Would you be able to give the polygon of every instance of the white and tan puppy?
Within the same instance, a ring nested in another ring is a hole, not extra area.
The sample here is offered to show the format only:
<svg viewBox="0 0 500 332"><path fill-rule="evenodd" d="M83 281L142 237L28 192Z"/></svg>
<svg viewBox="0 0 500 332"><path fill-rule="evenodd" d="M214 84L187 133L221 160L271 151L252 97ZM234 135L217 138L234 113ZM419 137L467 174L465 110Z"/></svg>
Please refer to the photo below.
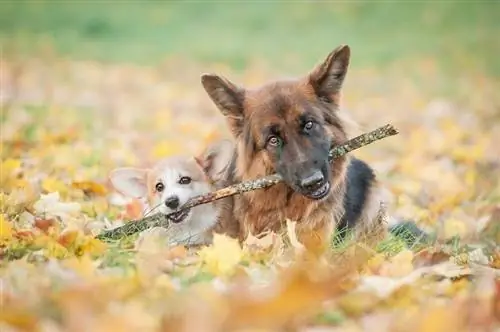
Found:
<svg viewBox="0 0 500 332"><path fill-rule="evenodd" d="M114 169L110 174L110 180L115 189L124 195L133 198L143 199L147 202L149 214L154 214L158 213L169 214L184 204L191 198L214 190L214 183L217 182L233 154L233 143L225 139L208 146L200 156L174 156L163 159L150 168L139 168L127 167ZM162 228L150 229L148 233L155 232L162 237L166 237L167 245L194 245L209 244L212 239L213 229L217 222L218 213L216 203L215 202L197 206L191 209L179 212L170 219L170 226L166 229Z"/></svg>

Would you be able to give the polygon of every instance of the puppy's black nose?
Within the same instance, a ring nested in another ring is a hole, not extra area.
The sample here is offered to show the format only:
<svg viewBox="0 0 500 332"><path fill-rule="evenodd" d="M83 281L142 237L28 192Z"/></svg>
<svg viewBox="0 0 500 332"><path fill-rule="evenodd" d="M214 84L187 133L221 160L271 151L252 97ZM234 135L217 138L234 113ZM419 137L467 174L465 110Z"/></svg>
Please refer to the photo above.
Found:
<svg viewBox="0 0 500 332"><path fill-rule="evenodd" d="M179 198L176 196L172 196L168 198L167 198L165 202L165 204L168 208L173 209L177 209L179 206Z"/></svg>
<svg viewBox="0 0 500 332"><path fill-rule="evenodd" d="M300 185L303 189L310 190L314 190L321 186L324 182L324 177L321 171L319 170L316 171L310 175L304 178L300 181Z"/></svg>

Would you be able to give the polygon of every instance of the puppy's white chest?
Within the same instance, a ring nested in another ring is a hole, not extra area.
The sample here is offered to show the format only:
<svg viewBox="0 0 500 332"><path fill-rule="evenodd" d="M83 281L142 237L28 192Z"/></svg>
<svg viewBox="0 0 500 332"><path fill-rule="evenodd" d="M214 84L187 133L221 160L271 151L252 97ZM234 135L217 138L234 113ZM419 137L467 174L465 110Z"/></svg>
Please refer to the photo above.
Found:
<svg viewBox="0 0 500 332"><path fill-rule="evenodd" d="M190 219L178 224L171 224L167 230L168 238L168 245L194 245L207 244L211 243L212 237L212 229L217 220L217 214L215 209L210 205L205 206L199 206L192 209L193 214Z"/></svg>

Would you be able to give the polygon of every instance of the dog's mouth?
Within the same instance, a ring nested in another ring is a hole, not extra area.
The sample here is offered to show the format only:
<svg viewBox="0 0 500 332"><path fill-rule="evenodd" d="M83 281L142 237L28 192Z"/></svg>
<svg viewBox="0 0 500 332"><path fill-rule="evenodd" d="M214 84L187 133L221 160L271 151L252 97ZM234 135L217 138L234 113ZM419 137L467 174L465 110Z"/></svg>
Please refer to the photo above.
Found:
<svg viewBox="0 0 500 332"><path fill-rule="evenodd" d="M191 211L189 210L191 209L185 209L187 210L182 210L180 211L169 215L168 218L171 222L175 223L179 223L185 220L189 215Z"/></svg>
<svg viewBox="0 0 500 332"><path fill-rule="evenodd" d="M329 181L322 181L324 182L320 183L313 188L308 188L308 191L302 190L302 194L307 197L314 200L320 200L324 198L329 194L331 185L330 185Z"/></svg>

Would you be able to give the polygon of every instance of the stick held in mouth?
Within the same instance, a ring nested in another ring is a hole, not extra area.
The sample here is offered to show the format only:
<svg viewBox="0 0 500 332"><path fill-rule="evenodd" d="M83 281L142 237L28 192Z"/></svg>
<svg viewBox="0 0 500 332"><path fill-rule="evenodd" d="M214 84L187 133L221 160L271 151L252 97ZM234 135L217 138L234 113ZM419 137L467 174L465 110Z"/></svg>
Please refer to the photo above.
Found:
<svg viewBox="0 0 500 332"><path fill-rule="evenodd" d="M147 216L141 219L129 222L122 226L109 230L103 232L95 237L98 239L103 240L109 239L114 240L129 236L153 227L168 227L169 223L169 217L183 210L192 208L198 205L209 203L223 198L250 191L266 188L274 185L282 181L282 177L278 174L273 174L265 177L235 184L216 191L194 197L188 201L176 211L168 215L158 214ZM344 144L338 146L332 147L329 153L330 162L352 151L379 140L387 137L396 135L400 132L393 126L389 123L370 132L362 134L345 142Z"/></svg>

